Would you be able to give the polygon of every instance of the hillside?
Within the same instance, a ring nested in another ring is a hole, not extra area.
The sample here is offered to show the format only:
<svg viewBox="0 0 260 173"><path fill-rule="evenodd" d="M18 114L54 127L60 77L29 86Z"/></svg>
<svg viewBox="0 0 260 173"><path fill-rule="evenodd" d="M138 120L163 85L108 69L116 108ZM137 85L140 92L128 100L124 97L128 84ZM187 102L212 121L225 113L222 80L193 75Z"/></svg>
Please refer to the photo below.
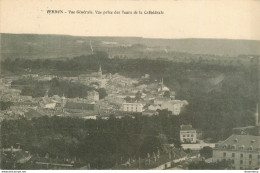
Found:
<svg viewBox="0 0 260 173"><path fill-rule="evenodd" d="M131 55L137 58L140 57L149 56L152 54L160 54L160 52L182 52L196 54L204 54L227 55L235 56L238 55L260 55L260 41L250 40L239 40L217 39L153 39L137 37L86 37L62 35L46 35L24 34L1 34L1 55L3 59L8 58L52 58L73 57L91 53L90 40L94 50L109 51L110 56L125 55Z"/></svg>

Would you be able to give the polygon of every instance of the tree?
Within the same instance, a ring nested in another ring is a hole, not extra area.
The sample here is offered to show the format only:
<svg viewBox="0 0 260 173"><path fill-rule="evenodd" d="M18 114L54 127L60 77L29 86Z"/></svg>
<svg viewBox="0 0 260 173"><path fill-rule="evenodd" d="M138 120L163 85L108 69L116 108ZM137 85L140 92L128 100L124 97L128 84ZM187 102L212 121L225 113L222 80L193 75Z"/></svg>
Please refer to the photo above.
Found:
<svg viewBox="0 0 260 173"><path fill-rule="evenodd" d="M207 147L203 147L200 151L201 158L202 157L203 157L207 159L207 158L211 158L213 155L213 149L211 147L205 146Z"/></svg>
<svg viewBox="0 0 260 173"><path fill-rule="evenodd" d="M131 102L132 100L130 96L128 96L123 99L127 102Z"/></svg>
<svg viewBox="0 0 260 173"><path fill-rule="evenodd" d="M2 101L1 100L0 105L1 110L5 110L11 107L9 106L12 106L13 104L13 102L8 101L6 102Z"/></svg>
<svg viewBox="0 0 260 173"><path fill-rule="evenodd" d="M135 99L138 101L142 100L141 99L142 94L139 90L135 95Z"/></svg>
<svg viewBox="0 0 260 173"><path fill-rule="evenodd" d="M106 90L104 88L100 88L99 90L98 88L99 98L100 99L102 99L106 97L107 95Z"/></svg>

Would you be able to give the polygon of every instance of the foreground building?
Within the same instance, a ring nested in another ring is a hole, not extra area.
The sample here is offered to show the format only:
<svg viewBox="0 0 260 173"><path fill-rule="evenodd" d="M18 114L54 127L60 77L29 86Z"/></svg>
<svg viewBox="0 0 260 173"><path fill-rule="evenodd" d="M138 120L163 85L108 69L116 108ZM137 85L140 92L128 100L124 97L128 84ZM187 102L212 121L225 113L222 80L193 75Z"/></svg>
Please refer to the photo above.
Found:
<svg viewBox="0 0 260 173"><path fill-rule="evenodd" d="M232 165L232 169L242 170L245 169L258 169L260 166L260 136L242 135L233 135L224 141L217 144L213 150L213 162L221 161L223 160L230 161Z"/></svg>

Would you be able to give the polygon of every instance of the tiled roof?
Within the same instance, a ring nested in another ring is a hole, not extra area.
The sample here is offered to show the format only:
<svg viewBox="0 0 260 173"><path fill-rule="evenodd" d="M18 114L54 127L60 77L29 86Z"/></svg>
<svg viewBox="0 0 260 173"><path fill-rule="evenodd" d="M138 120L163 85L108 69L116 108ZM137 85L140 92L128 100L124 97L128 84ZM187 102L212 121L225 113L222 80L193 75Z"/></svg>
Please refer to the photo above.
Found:
<svg viewBox="0 0 260 173"><path fill-rule="evenodd" d="M67 102L65 106L65 108L71 109L75 109L90 110L94 110L95 105L94 104L82 103Z"/></svg>
<svg viewBox="0 0 260 173"><path fill-rule="evenodd" d="M192 125L181 125L181 130L194 130L192 127Z"/></svg>
<svg viewBox="0 0 260 173"><path fill-rule="evenodd" d="M256 151L260 151L260 136L244 135L232 135L224 141L223 141L216 146L217 148L230 149L248 150Z"/></svg>

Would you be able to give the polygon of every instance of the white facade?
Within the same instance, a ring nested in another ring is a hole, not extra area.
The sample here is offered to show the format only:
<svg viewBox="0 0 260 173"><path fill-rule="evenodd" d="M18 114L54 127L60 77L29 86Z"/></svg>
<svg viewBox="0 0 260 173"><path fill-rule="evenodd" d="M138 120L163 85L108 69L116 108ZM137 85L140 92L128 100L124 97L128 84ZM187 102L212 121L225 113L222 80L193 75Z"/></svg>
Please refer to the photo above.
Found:
<svg viewBox="0 0 260 173"><path fill-rule="evenodd" d="M181 125L180 135L180 139L181 143L196 143L197 141L197 134L195 129L193 129L191 125Z"/></svg>
<svg viewBox="0 0 260 173"><path fill-rule="evenodd" d="M180 141L183 143L187 143L185 142L192 143L196 143L197 136L196 134L196 130L181 130L180 135Z"/></svg>
<svg viewBox="0 0 260 173"><path fill-rule="evenodd" d="M143 112L143 105L140 103L123 103L123 111L126 112Z"/></svg>

